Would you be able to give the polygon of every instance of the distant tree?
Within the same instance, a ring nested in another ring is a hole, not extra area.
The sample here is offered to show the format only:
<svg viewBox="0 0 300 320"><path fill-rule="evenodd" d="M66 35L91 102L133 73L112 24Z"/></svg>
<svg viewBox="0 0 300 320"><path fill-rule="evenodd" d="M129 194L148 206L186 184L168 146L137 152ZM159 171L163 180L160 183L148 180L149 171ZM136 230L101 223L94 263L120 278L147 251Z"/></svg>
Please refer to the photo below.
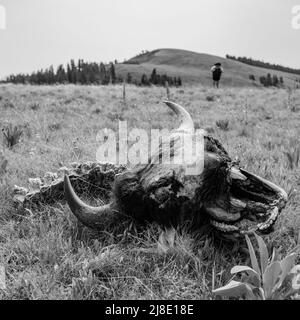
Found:
<svg viewBox="0 0 300 320"><path fill-rule="evenodd" d="M109 76L106 71L106 69L104 63L101 62L99 66L100 79L100 83L103 85L107 85L109 82Z"/></svg>
<svg viewBox="0 0 300 320"><path fill-rule="evenodd" d="M279 81L281 85L284 84L284 81L282 76L280 76Z"/></svg>
<svg viewBox="0 0 300 320"><path fill-rule="evenodd" d="M167 76L167 80L169 85L171 86L175 85L173 77L171 77Z"/></svg>
<svg viewBox="0 0 300 320"><path fill-rule="evenodd" d="M47 84L54 84L55 82L55 74L54 69L52 64L46 72L46 76L47 78L46 80Z"/></svg>
<svg viewBox="0 0 300 320"><path fill-rule="evenodd" d="M83 60L79 58L76 70L76 81L79 83L83 84L87 83L87 77L85 68L85 64Z"/></svg>
<svg viewBox="0 0 300 320"><path fill-rule="evenodd" d="M156 77L157 81L157 85L161 86L162 85L162 81L160 73L159 75L158 73Z"/></svg>
<svg viewBox="0 0 300 320"><path fill-rule="evenodd" d="M261 76L259 79L261 84L265 86L266 86L266 77L265 76Z"/></svg>
<svg viewBox="0 0 300 320"><path fill-rule="evenodd" d="M267 76L261 76L259 79L260 83L266 87L268 87L273 86L278 87L278 86L283 84L283 78L281 77L277 78L279 77L276 75L271 76L270 72L269 74L268 72Z"/></svg>
<svg viewBox="0 0 300 320"><path fill-rule="evenodd" d="M65 68L62 64L57 67L55 72L53 66L43 70L43 69L37 71L30 74L17 74L8 76L4 83L10 82L15 83L21 83L36 84L40 85L45 84L66 83L83 84L99 84L106 85L110 83L122 83L124 78L116 74L114 63L107 64L94 62L90 63L86 62L82 59L79 59L76 64L72 58ZM129 72L125 79L127 83L133 83L137 85L149 85L152 83L156 85L165 85L166 81L168 81L169 85L181 86L181 81L180 77L177 78L173 76L171 77L166 74L161 75L157 73L156 69L153 69L151 74L149 77L144 73L139 83L135 78L134 82L132 76Z"/></svg>
<svg viewBox="0 0 300 320"><path fill-rule="evenodd" d="M143 86L148 85L149 85L149 81L147 75L145 74L143 74L141 78L141 85L145 85Z"/></svg>
<svg viewBox="0 0 300 320"><path fill-rule="evenodd" d="M109 68L110 72L110 77L112 84L115 84L116 82L116 77L115 68L113 63L110 63L110 70Z"/></svg>
<svg viewBox="0 0 300 320"><path fill-rule="evenodd" d="M165 85L168 80L168 76L165 74L164 73L161 77L161 82L164 87Z"/></svg>
<svg viewBox="0 0 300 320"><path fill-rule="evenodd" d="M256 80L254 75L252 73L250 76L249 74L249 79L253 81L255 81Z"/></svg>
<svg viewBox="0 0 300 320"><path fill-rule="evenodd" d="M151 74L150 78L150 82L155 85L156 85L158 84L157 73L155 68L154 68Z"/></svg>
<svg viewBox="0 0 300 320"><path fill-rule="evenodd" d="M71 74L71 67L68 63L67 65L67 79L70 84L72 79Z"/></svg>
<svg viewBox="0 0 300 320"><path fill-rule="evenodd" d="M272 85L277 87L279 83L279 81L277 75L273 75L272 84Z"/></svg>
<svg viewBox="0 0 300 320"><path fill-rule="evenodd" d="M63 83L67 82L68 78L67 80L67 75L63 66L64 65L59 65L56 72L56 80L57 82L62 84Z"/></svg>
<svg viewBox="0 0 300 320"><path fill-rule="evenodd" d="M127 73L126 82L129 84L133 83L132 82L132 75L129 73Z"/></svg>
<svg viewBox="0 0 300 320"><path fill-rule="evenodd" d="M257 60L251 58L243 57L236 57L232 55L228 55L227 53L226 58L229 59L241 62L247 64L263 68L268 69L278 70L281 71L296 74L300 75L300 69L295 69L287 67L281 65L268 63L263 61Z"/></svg>
<svg viewBox="0 0 300 320"><path fill-rule="evenodd" d="M272 78L270 73L268 73L266 78L266 82L265 86L267 87L272 86Z"/></svg>
<svg viewBox="0 0 300 320"><path fill-rule="evenodd" d="M77 80L77 69L75 63L73 59L71 59L70 64L70 82L76 84Z"/></svg>

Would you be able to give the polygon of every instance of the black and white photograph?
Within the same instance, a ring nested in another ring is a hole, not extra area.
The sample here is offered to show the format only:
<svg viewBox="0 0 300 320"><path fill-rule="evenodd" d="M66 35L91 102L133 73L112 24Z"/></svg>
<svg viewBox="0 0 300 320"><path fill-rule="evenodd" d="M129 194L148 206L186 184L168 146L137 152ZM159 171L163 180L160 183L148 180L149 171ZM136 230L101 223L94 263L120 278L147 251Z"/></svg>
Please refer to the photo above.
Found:
<svg viewBox="0 0 300 320"><path fill-rule="evenodd" d="M101 305L98 315L108 318L153 318L179 316L200 318L201 302L211 300L210 308L221 301L238 304L242 300L300 300L300 0L0 0L0 302L6 300L94 300Z"/></svg>

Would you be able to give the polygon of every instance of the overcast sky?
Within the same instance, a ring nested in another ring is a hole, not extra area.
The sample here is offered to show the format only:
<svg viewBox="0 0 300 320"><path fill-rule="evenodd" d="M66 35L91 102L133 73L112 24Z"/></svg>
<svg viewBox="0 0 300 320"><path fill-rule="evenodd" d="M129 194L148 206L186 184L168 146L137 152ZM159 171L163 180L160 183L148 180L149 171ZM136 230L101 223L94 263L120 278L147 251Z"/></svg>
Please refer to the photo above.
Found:
<svg viewBox="0 0 300 320"><path fill-rule="evenodd" d="M42 68L67 62L71 58L82 58L89 61L101 61L108 62L116 59L122 61L133 56L143 50L151 50L159 48L177 48L224 56L228 54L247 56L294 67L300 68L300 29L296 30L291 27L292 14L291 10L294 5L300 5L300 0L0 0L0 4L6 9L6 30L0 30L0 77L16 72L29 72Z"/></svg>

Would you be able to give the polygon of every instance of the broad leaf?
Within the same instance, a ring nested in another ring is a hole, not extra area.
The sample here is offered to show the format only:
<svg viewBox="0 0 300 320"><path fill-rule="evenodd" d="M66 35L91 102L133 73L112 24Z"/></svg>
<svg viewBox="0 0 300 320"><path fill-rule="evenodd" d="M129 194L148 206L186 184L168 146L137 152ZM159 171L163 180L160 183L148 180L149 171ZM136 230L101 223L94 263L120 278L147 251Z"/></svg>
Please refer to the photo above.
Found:
<svg viewBox="0 0 300 320"><path fill-rule="evenodd" d="M174 228L170 228L165 231L165 238L170 246L170 247L174 247L175 241L176 230Z"/></svg>
<svg viewBox="0 0 300 320"><path fill-rule="evenodd" d="M295 274L300 273L300 265L296 265L291 269L290 273Z"/></svg>
<svg viewBox="0 0 300 320"><path fill-rule="evenodd" d="M248 236L249 235L245 235L246 240L249 251L252 267L260 276L261 274L261 273L256 256L254 249L250 240Z"/></svg>
<svg viewBox="0 0 300 320"><path fill-rule="evenodd" d="M246 280L252 282L250 283L257 287L260 287L261 283L260 279L260 275L254 270L250 267L246 266L236 266L231 269L231 274L237 274L243 272L248 273L246 274L250 277Z"/></svg>
<svg viewBox="0 0 300 320"><path fill-rule="evenodd" d="M263 274L268 264L268 261L269 257L267 247L265 243L262 238L255 233L254 234L255 236L259 246L260 258L261 269L261 273Z"/></svg>
<svg viewBox="0 0 300 320"><path fill-rule="evenodd" d="M292 288L295 290L300 290L300 265L295 265L297 266L294 266L290 272L290 273L292 276Z"/></svg>
<svg viewBox="0 0 300 320"><path fill-rule="evenodd" d="M297 291L300 290L300 273L296 274L292 279L292 288Z"/></svg>
<svg viewBox="0 0 300 320"><path fill-rule="evenodd" d="M279 255L276 249L277 248L273 248L272 256L271 261L272 262L279 261L280 260Z"/></svg>
<svg viewBox="0 0 300 320"><path fill-rule="evenodd" d="M236 274L242 272L247 272L253 274L258 275L257 272L250 267L249 266L245 266L241 265L242 266L237 265L239 266L234 266L231 270L231 274Z"/></svg>
<svg viewBox="0 0 300 320"><path fill-rule="evenodd" d="M246 298L255 299L255 295L253 294L251 286L245 283L239 282L232 280L226 285L225 286L212 291L213 293L217 295L229 297L233 297Z"/></svg>
<svg viewBox="0 0 300 320"><path fill-rule="evenodd" d="M160 253L164 253L168 252L169 249L174 247L176 230L173 228L171 228L161 232L157 245L158 246L158 250Z"/></svg>
<svg viewBox="0 0 300 320"><path fill-rule="evenodd" d="M265 297L268 298L270 297L276 284L279 279L279 276L282 271L280 262L279 261L275 261L268 265L263 275L263 286L265 294Z"/></svg>
<svg viewBox="0 0 300 320"><path fill-rule="evenodd" d="M280 261L280 263L282 271L278 284L277 283L276 288L280 288L280 287L287 276L293 267L294 266L297 255L296 253L292 253L284 258L284 259Z"/></svg>

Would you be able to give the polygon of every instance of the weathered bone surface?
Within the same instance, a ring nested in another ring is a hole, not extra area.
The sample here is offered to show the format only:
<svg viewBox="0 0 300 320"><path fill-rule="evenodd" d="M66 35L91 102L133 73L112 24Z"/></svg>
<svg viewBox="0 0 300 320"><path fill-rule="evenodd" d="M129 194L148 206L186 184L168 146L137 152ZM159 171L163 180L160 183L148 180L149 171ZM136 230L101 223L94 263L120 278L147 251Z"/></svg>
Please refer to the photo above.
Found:
<svg viewBox="0 0 300 320"><path fill-rule="evenodd" d="M64 192L64 174L68 173L76 192L77 193L82 196L87 196L95 198L99 198L105 201L111 197L112 190L112 186L115 180L115 176L123 172L127 169L126 166L117 166L110 164L101 164L93 162L80 163L74 163L69 167L64 167L59 169L57 173L47 173L43 178L29 179L30 185L29 189L21 187L15 186L14 194L14 200L16 204L20 204L27 208L37 207L41 205L50 205L65 199ZM48 176L52 176L50 180Z"/></svg>
<svg viewBox="0 0 300 320"><path fill-rule="evenodd" d="M63 198L63 192L71 210L78 220L88 227L100 229L105 227L105 223L110 215L131 217L138 223L155 222L163 226L177 226L187 222L196 230L206 224L210 225L221 235L230 239L238 239L241 235L255 231L267 233L271 231L280 212L284 207L287 201L287 195L285 191L271 182L240 168L230 158L228 154L219 141L210 136L205 135L204 171L198 175L186 175L184 165L147 164L128 169L123 166L92 164L86 166L78 165L69 175L65 174L64 183L60 178L49 186L42 186L40 190L24 196L24 205L55 201ZM171 137L175 140L179 134L193 134L194 130L192 118L183 107L169 101L165 103L181 118L181 126L172 132ZM95 198L105 199L105 205L94 207L87 205L76 195L90 194Z"/></svg>

